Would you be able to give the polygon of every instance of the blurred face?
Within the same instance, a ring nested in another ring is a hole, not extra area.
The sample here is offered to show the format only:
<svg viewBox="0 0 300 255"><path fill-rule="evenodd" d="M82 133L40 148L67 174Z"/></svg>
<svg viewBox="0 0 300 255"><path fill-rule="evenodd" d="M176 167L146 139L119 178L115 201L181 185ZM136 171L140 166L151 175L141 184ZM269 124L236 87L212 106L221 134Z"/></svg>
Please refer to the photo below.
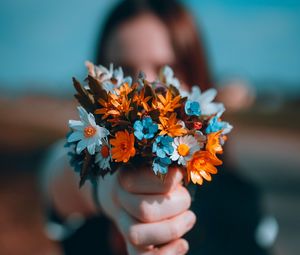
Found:
<svg viewBox="0 0 300 255"><path fill-rule="evenodd" d="M167 64L173 66L175 59L175 55L171 43L167 28L160 20L153 15L149 14L144 14L122 24L111 36L109 45L109 49L107 49L108 58L113 60L118 65L124 67L126 74L135 75L142 70L146 75L148 80L152 81L157 78L158 70L163 66Z"/></svg>

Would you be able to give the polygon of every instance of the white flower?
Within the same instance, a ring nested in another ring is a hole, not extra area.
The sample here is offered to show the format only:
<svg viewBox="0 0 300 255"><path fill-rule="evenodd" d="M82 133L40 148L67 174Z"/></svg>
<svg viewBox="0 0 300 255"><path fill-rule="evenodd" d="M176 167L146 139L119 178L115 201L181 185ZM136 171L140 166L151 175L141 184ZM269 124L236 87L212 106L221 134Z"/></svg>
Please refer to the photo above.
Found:
<svg viewBox="0 0 300 255"><path fill-rule="evenodd" d="M212 115L218 113L223 113L225 109L223 104L221 103L212 102L216 96L217 94L217 90L212 88L205 91L202 94L198 86L194 86L192 87L192 91L191 93L185 92L182 93L182 97L187 96L190 101L195 101L199 103L201 112L201 115Z"/></svg>
<svg viewBox="0 0 300 255"><path fill-rule="evenodd" d="M115 86L117 87L119 87L124 83L129 83L130 86L132 82L132 78L130 76L124 77L123 69L120 66L119 68L114 70L113 74L113 78L117 81L116 82Z"/></svg>
<svg viewBox="0 0 300 255"><path fill-rule="evenodd" d="M111 62L110 67L109 69L108 69L102 65L96 66L92 63L88 61L85 62L87 63L85 63L88 70L88 74L101 82L111 79L113 76L113 65Z"/></svg>
<svg viewBox="0 0 300 255"><path fill-rule="evenodd" d="M160 72L159 79L167 85L169 86L172 85L178 89L179 89L180 85L180 83L178 79L174 76L174 73L171 67L167 66L164 66L161 70Z"/></svg>
<svg viewBox="0 0 300 255"><path fill-rule="evenodd" d="M173 154L172 152L171 159L174 161L178 160L178 164L185 165L186 165L186 163L192 156L196 151L200 150L200 146L197 140L191 135L187 135L185 136L179 137L175 137L173 142L172 145L174 149Z"/></svg>
<svg viewBox="0 0 300 255"><path fill-rule="evenodd" d="M102 143L102 139L106 140L109 133L109 131L105 128L98 126L95 121L95 118L92 113L88 113L83 107L79 106L78 108L79 114L81 120L69 120L69 126L73 131L67 140L69 143L78 141L76 148L76 153L79 154L86 148L91 155L95 154L95 150L96 146L100 146Z"/></svg>
<svg viewBox="0 0 300 255"><path fill-rule="evenodd" d="M90 75L101 82L103 86L103 88L108 92L112 92L113 94L114 90L112 89L120 87L125 82L130 84L130 86L132 82L132 78L130 76L124 77L124 74L122 68L120 67L116 69L113 68L113 64L111 62L109 69L101 65L97 66L96 66L92 63L87 61L86 64L89 74Z"/></svg>
<svg viewBox="0 0 300 255"><path fill-rule="evenodd" d="M104 170L109 169L111 169L110 165L111 157L111 149L109 145L105 140L100 147L99 150L97 150L95 158L95 163L98 163L99 167Z"/></svg>

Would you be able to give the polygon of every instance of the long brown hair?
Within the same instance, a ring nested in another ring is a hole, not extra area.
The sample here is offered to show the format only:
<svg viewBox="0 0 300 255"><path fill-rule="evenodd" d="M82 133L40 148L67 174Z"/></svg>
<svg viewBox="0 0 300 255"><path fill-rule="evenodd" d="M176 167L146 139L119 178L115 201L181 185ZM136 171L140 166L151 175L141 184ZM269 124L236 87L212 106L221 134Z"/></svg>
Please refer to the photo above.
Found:
<svg viewBox="0 0 300 255"><path fill-rule="evenodd" d="M116 30L118 26L127 21L144 13L149 13L153 14L161 20L165 24L169 31L171 40L176 58L176 63L173 68L181 74L181 78L190 86L195 85L199 85L202 90L209 89L212 85L212 81L204 49L203 42L198 34L198 30L192 17L184 7L177 0L123 0L114 8L108 16L105 22L98 45L97 44L96 64L108 65L112 60L107 58L107 46L112 32Z"/></svg>

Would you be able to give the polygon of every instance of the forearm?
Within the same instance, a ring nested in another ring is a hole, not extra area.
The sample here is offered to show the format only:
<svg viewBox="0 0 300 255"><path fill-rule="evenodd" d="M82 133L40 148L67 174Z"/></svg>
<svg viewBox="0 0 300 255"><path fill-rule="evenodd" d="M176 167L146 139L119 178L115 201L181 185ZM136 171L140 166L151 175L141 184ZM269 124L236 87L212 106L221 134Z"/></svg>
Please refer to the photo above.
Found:
<svg viewBox="0 0 300 255"><path fill-rule="evenodd" d="M77 175L69 166L67 152L63 145L65 141L62 141L53 146L49 153L42 170L41 181L40 180L41 187L47 207L50 207L64 219L65 219L75 213L82 215L84 217L88 217L94 215L99 212L94 203L92 196L92 192L91 185L87 182L80 190L78 186L79 178Z"/></svg>
<svg viewBox="0 0 300 255"><path fill-rule="evenodd" d="M90 184L85 184L80 190L78 186L79 181L78 177L71 169L65 168L60 175L56 176L51 182L49 186L49 199L57 213L64 218L66 218L75 213L80 214L84 217L89 217L94 215L100 211L96 207L92 198L92 189Z"/></svg>

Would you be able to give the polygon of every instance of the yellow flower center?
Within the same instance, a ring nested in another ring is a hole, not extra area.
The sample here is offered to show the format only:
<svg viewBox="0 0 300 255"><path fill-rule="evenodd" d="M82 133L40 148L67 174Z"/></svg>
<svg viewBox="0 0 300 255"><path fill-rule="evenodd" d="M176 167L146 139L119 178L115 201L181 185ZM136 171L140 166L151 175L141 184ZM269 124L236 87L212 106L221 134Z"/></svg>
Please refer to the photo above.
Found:
<svg viewBox="0 0 300 255"><path fill-rule="evenodd" d="M185 144L180 144L177 148L177 150L180 156L187 156L189 154L190 150L189 146Z"/></svg>
<svg viewBox="0 0 300 255"><path fill-rule="evenodd" d="M109 147L107 145L103 145L101 148L101 154L103 158L107 158L109 155Z"/></svg>
<svg viewBox="0 0 300 255"><path fill-rule="evenodd" d="M92 126L88 126L84 128L84 136L87 138L91 137L95 135L97 130L96 129L96 128Z"/></svg>

